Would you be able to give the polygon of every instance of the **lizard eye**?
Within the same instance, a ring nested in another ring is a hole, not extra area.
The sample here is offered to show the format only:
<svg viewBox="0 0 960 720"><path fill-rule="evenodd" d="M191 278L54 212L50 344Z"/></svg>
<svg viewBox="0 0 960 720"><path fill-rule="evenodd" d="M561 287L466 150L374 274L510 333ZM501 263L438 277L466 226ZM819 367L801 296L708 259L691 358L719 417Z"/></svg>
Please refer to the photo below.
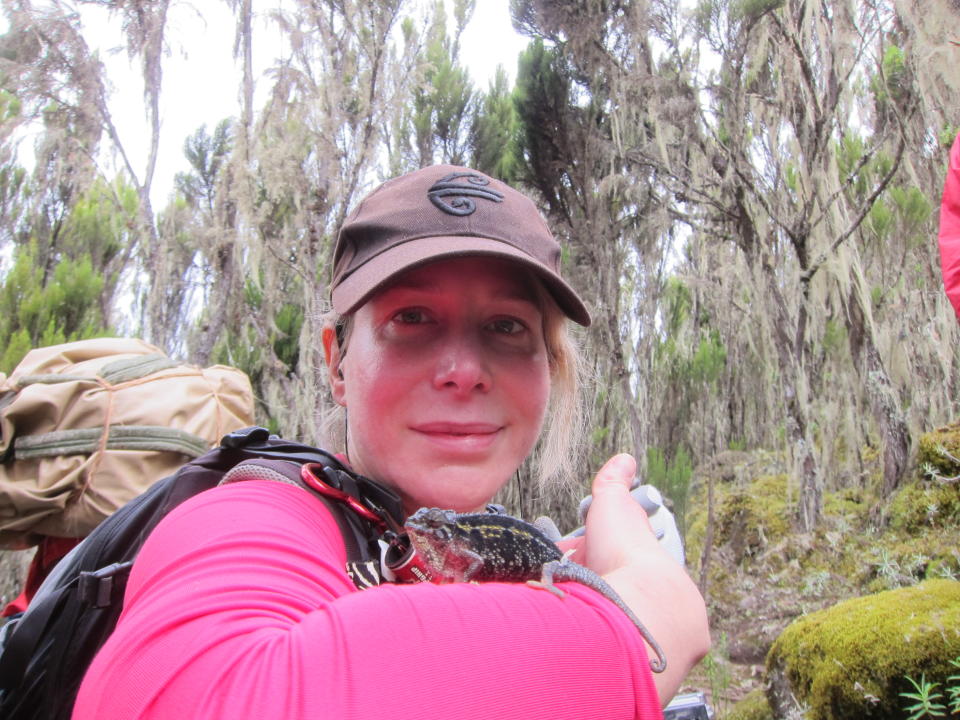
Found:
<svg viewBox="0 0 960 720"><path fill-rule="evenodd" d="M451 537L451 531L446 527L440 527L436 529L435 534L438 539L442 541L448 541Z"/></svg>

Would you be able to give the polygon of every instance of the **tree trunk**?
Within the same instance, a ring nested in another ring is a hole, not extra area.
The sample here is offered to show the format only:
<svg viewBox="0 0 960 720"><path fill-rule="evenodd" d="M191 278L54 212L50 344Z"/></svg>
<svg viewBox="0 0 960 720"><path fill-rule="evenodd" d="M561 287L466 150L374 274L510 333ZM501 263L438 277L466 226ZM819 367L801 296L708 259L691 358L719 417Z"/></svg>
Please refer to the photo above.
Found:
<svg viewBox="0 0 960 720"><path fill-rule="evenodd" d="M911 440L910 433L897 395L877 346L875 329L872 319L861 271L858 264L853 269L854 277L846 301L846 317L851 355L858 374L865 386L869 403L880 432L883 449L883 495L888 496L899 486L907 465Z"/></svg>

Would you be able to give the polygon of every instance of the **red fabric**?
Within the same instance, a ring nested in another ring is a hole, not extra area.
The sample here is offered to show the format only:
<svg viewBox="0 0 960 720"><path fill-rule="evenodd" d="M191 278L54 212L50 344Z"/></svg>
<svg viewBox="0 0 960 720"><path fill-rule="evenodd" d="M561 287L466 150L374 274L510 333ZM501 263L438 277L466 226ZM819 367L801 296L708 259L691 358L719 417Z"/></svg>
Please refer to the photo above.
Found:
<svg viewBox="0 0 960 720"><path fill-rule="evenodd" d="M210 490L191 499L167 517L148 540L133 569L119 626L93 663L80 690L73 720L203 719L324 718L378 720L476 718L663 718L641 635L619 609L595 592L576 583L564 583L565 598L521 584L386 585L357 592L344 572L345 550L334 519L318 500L295 487L250 480Z"/></svg>
<svg viewBox="0 0 960 720"><path fill-rule="evenodd" d="M45 537L39 544L29 567L28 574L21 595L9 602L0 614L0 617L8 617L26 610L36 591L53 568L68 552L80 542L81 538L65 538Z"/></svg>
<svg viewBox="0 0 960 720"><path fill-rule="evenodd" d="M939 245L941 257L941 268L946 293L959 319L960 317L960 133L952 145L942 199L940 215Z"/></svg>

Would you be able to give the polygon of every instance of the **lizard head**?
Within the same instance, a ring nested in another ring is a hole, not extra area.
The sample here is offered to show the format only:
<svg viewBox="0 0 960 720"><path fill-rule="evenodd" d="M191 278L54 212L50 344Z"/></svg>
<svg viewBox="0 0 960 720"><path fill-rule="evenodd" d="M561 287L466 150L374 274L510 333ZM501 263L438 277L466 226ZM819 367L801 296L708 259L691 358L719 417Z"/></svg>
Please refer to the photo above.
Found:
<svg viewBox="0 0 960 720"><path fill-rule="evenodd" d="M419 546L418 541L432 544L437 543L446 544L452 539L453 531L456 527L457 515L454 511L437 508L420 508L406 520L404 527L413 542Z"/></svg>
<svg viewBox="0 0 960 720"><path fill-rule="evenodd" d="M406 520L404 527L411 542L426 565L431 571L442 576L446 575L445 568L448 561L448 553L457 536L457 512L436 508L421 508Z"/></svg>

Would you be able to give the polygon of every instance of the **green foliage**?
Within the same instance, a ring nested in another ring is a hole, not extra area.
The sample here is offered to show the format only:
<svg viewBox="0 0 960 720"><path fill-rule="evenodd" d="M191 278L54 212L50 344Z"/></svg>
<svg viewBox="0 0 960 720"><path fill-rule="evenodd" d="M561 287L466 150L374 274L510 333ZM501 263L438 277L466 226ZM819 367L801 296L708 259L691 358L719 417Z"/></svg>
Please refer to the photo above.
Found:
<svg viewBox="0 0 960 720"><path fill-rule="evenodd" d="M926 233L929 222L934 212L934 208L930 200L916 187L892 186L888 192L897 210L897 215L900 222L900 234L909 241L912 246L917 246L928 241Z"/></svg>
<svg viewBox="0 0 960 720"><path fill-rule="evenodd" d="M63 255L75 258L85 255L89 256L95 270L101 273L105 272L113 260L133 241L134 229L138 221L139 199L134 187L120 179L109 185L101 178L97 178L76 200L59 234L58 241L58 251Z"/></svg>
<svg viewBox="0 0 960 720"><path fill-rule="evenodd" d="M892 93L896 94L904 90L908 81L908 70L904 51L896 45L891 45L886 48L882 62L882 67L887 87Z"/></svg>
<svg viewBox="0 0 960 720"><path fill-rule="evenodd" d="M567 135L566 122L575 105L571 90L573 83L563 54L556 48L549 47L539 38L531 42L518 58L518 71L513 97L519 123L517 138L525 174L544 192L551 196L568 181L564 178L568 162L567 148L564 143Z"/></svg>
<svg viewBox="0 0 960 720"><path fill-rule="evenodd" d="M232 150L233 139L231 119L224 119L218 123L212 135L207 133L206 125L202 125L184 141L183 152L191 167L191 172L179 173L175 176L176 189L194 206L200 205L212 210L221 171Z"/></svg>
<svg viewBox="0 0 960 720"><path fill-rule="evenodd" d="M288 375L296 372L298 365L300 349L300 334L304 318L303 307L287 303L280 308L275 319L275 325L278 331L277 337L273 341L274 354L288 367Z"/></svg>
<svg viewBox="0 0 960 720"><path fill-rule="evenodd" d="M723 700L732 683L732 674L728 651L728 639L726 633L721 633L713 642L711 648L701 662L702 667L707 676L711 696L714 700L714 709L718 714L726 716Z"/></svg>
<svg viewBox="0 0 960 720"><path fill-rule="evenodd" d="M717 382L726 365L727 354L718 330L711 330L709 336L701 339L691 361L689 370L690 376L696 383L705 384L713 384Z"/></svg>
<svg viewBox="0 0 960 720"><path fill-rule="evenodd" d="M949 709L952 714L960 714L960 657L950 661L950 663L955 669L954 673L947 678L947 685L949 700Z"/></svg>
<svg viewBox="0 0 960 720"><path fill-rule="evenodd" d="M414 91L414 109L412 121L421 165L442 162L465 165L469 122L474 102L474 89L467 70L458 64L456 57L457 48L446 31L446 12L442 1L435 4L433 20L428 37L425 56L428 65L423 84ZM465 7L460 7L459 12L466 12Z"/></svg>
<svg viewBox="0 0 960 720"><path fill-rule="evenodd" d="M658 363L667 370L671 383L690 389L716 383L726 366L727 353L718 331L710 329L690 347L682 347L676 338L682 337L684 328L692 319L693 299L690 290L678 278L669 278L664 289L661 310L664 338L655 347L655 357Z"/></svg>
<svg viewBox="0 0 960 720"><path fill-rule="evenodd" d="M960 131L960 126L954 125L947 123L941 130L938 137L941 146L946 149L949 149L956 140Z"/></svg>
<svg viewBox="0 0 960 720"><path fill-rule="evenodd" d="M915 701L913 705L908 706L903 709L909 713L908 720L921 720L925 718L946 717L946 705L941 701L943 694L935 689L940 685L926 680L925 674L921 674L921 678L919 682L908 676L906 679L915 687L915 692L901 692L900 696L907 700Z"/></svg>
<svg viewBox="0 0 960 720"><path fill-rule="evenodd" d="M893 213L889 207L884 203L882 199L878 199L870 209L867 219L868 228L873 232L876 237L882 240L886 240L890 235L895 225L895 218Z"/></svg>
<svg viewBox="0 0 960 720"><path fill-rule="evenodd" d="M510 183L516 180L519 169L519 150L517 142L518 119L512 96L507 86L508 82L506 73L502 66L497 68L496 75L487 93L481 96L475 110L471 130L472 167Z"/></svg>
<svg viewBox="0 0 960 720"><path fill-rule="evenodd" d="M793 163L787 163L784 170L784 180L786 185L792 192L797 193L800 191L800 187L799 174L796 165Z"/></svg>
<svg viewBox="0 0 960 720"><path fill-rule="evenodd" d="M647 465L645 482L655 486L670 500L680 533L684 534L686 526L686 513L694 464L684 447L677 447L669 463L661 448L649 447L646 454Z"/></svg>
<svg viewBox="0 0 960 720"><path fill-rule="evenodd" d="M665 323L665 332L668 336L677 334L689 318L692 307L692 295L688 287L679 278L671 277L667 280L663 293L662 300L664 310L662 312Z"/></svg>
<svg viewBox="0 0 960 720"><path fill-rule="evenodd" d="M911 81L909 68L906 55L902 49L896 45L888 45L885 50L880 65L879 71L870 79L869 88L875 99L879 111L882 116L891 104L903 103L909 98Z"/></svg>
<svg viewBox="0 0 960 720"><path fill-rule="evenodd" d="M9 373L26 355L29 351L33 348L34 344L27 330L22 328L13 332L9 338L3 353L0 357L0 372Z"/></svg>
<svg viewBox="0 0 960 720"><path fill-rule="evenodd" d="M238 368L247 374L251 381L258 404L257 417L272 431L279 431L279 421L262 401L265 396L264 385L266 378L265 368L278 366L277 359L282 363L280 374L290 378L299 373L300 339L304 318L304 307L291 303L284 303L274 315L266 346L256 330L249 326L241 328L227 328L216 345L211 356L213 362L225 364ZM262 290L258 289L252 281L245 285L248 308L251 313L263 313L262 305L263 299Z"/></svg>
<svg viewBox="0 0 960 720"><path fill-rule="evenodd" d="M919 683L909 676L905 677L914 688L915 692L903 692L899 694L906 700L913 700L915 704L904 707L905 711L910 713L907 720L919 720L923 718L946 717L948 710L951 716L960 715L960 673L956 671L945 679L944 686L947 693L946 703L940 701L944 699L944 694L936 690L941 684L927 681L925 673L921 674ZM949 662L951 666L960 671L960 656Z"/></svg>
<svg viewBox="0 0 960 720"><path fill-rule="evenodd" d="M860 135L852 133L845 133L837 144L836 151L836 157L839 175L841 179L848 177L854 170L860 162L866 150L866 146L863 139Z"/></svg>
<svg viewBox="0 0 960 720"><path fill-rule="evenodd" d="M9 373L31 348L45 346L103 335L108 332L103 322L100 306L100 294L103 287L103 277L94 270L89 255L84 255L78 260L63 258L57 263L49 280L45 284L43 267L38 258L35 245L20 246L15 252L13 265L0 288L0 343L5 349L0 360L0 371Z"/></svg>
<svg viewBox="0 0 960 720"><path fill-rule="evenodd" d="M7 122L18 117L22 110L22 104L19 98L15 94L4 89L0 89L0 123Z"/></svg>

